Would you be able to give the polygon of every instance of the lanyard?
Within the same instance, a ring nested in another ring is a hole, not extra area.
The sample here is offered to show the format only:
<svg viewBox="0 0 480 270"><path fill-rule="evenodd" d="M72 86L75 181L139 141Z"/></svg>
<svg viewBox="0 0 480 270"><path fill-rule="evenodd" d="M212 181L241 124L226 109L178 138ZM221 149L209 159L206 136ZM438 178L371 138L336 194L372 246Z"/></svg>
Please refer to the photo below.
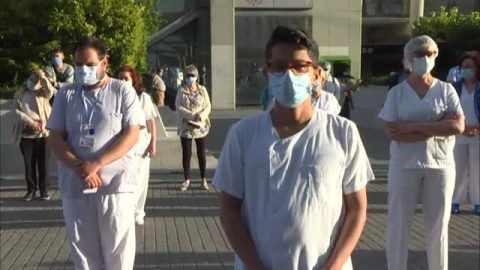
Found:
<svg viewBox="0 0 480 270"><path fill-rule="evenodd" d="M86 118L88 122L87 123L90 128L91 124L91 123L95 109L96 105L98 104L98 100L97 100L92 104L92 108L90 114L91 115L88 115L87 108L88 107L87 105L86 98L84 94L83 89L81 93L82 97L82 102L84 106L83 111L84 115Z"/></svg>

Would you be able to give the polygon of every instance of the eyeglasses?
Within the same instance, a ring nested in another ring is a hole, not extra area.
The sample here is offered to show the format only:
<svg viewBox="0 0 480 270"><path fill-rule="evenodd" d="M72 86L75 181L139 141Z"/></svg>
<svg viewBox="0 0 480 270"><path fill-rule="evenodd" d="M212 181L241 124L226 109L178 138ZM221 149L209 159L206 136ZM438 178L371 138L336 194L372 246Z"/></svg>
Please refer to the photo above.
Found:
<svg viewBox="0 0 480 270"><path fill-rule="evenodd" d="M269 71L274 74L280 75L284 73L289 69L296 75L299 74L303 74L308 72L310 67L314 67L313 63L309 61L295 60L297 61L273 61L268 63L267 66Z"/></svg>
<svg viewBox="0 0 480 270"><path fill-rule="evenodd" d="M429 51L423 50L425 51L417 51L413 52L413 56L416 58L419 58L427 56L427 57L431 57L435 55L437 53L434 51Z"/></svg>

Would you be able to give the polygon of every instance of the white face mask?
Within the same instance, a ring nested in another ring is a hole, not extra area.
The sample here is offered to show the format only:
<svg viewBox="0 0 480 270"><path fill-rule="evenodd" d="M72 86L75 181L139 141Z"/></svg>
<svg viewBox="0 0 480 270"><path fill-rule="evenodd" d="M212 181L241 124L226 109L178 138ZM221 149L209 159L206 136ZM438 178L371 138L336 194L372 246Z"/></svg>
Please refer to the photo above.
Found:
<svg viewBox="0 0 480 270"><path fill-rule="evenodd" d="M414 58L413 62L413 66L412 68L413 72L421 76L423 76L431 72L435 65L435 58L431 57L424 56L419 58Z"/></svg>
<svg viewBox="0 0 480 270"><path fill-rule="evenodd" d="M75 79L79 82L85 86L91 86L96 84L101 80L98 76L98 69L101 64L102 64L103 60L96 66L85 66L87 65L79 66L75 66Z"/></svg>
<svg viewBox="0 0 480 270"><path fill-rule="evenodd" d="M29 78L27 81L27 89L31 91L36 91L40 89L41 87L41 86L38 82L37 84L33 83Z"/></svg>

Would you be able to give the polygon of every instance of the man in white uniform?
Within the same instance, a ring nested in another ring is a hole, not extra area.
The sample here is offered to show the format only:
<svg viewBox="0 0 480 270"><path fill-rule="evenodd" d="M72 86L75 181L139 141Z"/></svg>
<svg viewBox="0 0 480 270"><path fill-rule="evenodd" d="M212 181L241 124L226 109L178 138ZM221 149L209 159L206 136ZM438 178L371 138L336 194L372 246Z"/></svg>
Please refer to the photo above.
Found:
<svg viewBox="0 0 480 270"><path fill-rule="evenodd" d="M124 82L106 76L108 61L104 44L96 38L84 38L74 45L76 83L67 85L58 92L47 127L50 131L50 146L60 161L58 165L59 184L68 239L76 269L105 269L112 270L133 269L135 252L134 193L136 186L137 163L131 150L138 140L140 129L145 126L145 120L140 112L141 108L134 89Z"/></svg>
<svg viewBox="0 0 480 270"><path fill-rule="evenodd" d="M366 219L367 199L365 185L374 177L356 126L350 121L314 108L311 104L311 88L315 81L313 74L317 65L318 53L317 44L301 31L279 26L274 31L266 47L269 86L276 100L275 107L262 114L244 119L234 125L230 130L224 145L213 183L220 191L220 218L226 234L236 254L235 269L352 269L350 255L359 239Z"/></svg>
<svg viewBox="0 0 480 270"><path fill-rule="evenodd" d="M325 74L326 81L324 85L324 90L332 94L336 97L337 101L340 101L341 97L341 89L340 84L338 80L332 76L331 71L331 63L327 61L321 63L321 68L324 70Z"/></svg>

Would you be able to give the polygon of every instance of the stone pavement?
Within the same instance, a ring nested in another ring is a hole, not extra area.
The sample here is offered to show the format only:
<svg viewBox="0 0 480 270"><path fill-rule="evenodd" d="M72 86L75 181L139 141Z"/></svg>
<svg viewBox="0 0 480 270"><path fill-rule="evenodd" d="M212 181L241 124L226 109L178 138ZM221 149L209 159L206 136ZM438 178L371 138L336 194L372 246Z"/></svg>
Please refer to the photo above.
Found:
<svg viewBox="0 0 480 270"><path fill-rule="evenodd" d="M205 191L201 190L198 183L185 193L178 190L183 177L178 171L160 171L152 171L152 173L146 208L147 215L144 226L137 226L137 251L135 269L232 269L234 256L221 227L218 215L217 194L215 190ZM73 269L63 222L62 210L57 189L53 189L51 202L34 201L26 204L19 199L24 193L24 179L19 175L14 176L0 176L0 269ZM354 269L363 270L386 269L384 242L387 219L387 192L386 179L387 173L388 143L380 131L366 127L359 128L372 163L377 180L367 186L369 201L367 224L361 239L353 255ZM471 215L472 206L465 206L463 214L451 217L450 228L450 269L457 270L480 269L480 217ZM218 157L228 127L240 118L253 112L249 110L236 112L213 112L212 123L214 130L207 142L208 151ZM410 235L409 269L427 269L421 207L419 206L415 216ZM208 172L208 177L212 177L215 171L211 168ZM52 184L56 187L56 179L52 179ZM198 179L198 174L193 173L193 177Z"/></svg>

